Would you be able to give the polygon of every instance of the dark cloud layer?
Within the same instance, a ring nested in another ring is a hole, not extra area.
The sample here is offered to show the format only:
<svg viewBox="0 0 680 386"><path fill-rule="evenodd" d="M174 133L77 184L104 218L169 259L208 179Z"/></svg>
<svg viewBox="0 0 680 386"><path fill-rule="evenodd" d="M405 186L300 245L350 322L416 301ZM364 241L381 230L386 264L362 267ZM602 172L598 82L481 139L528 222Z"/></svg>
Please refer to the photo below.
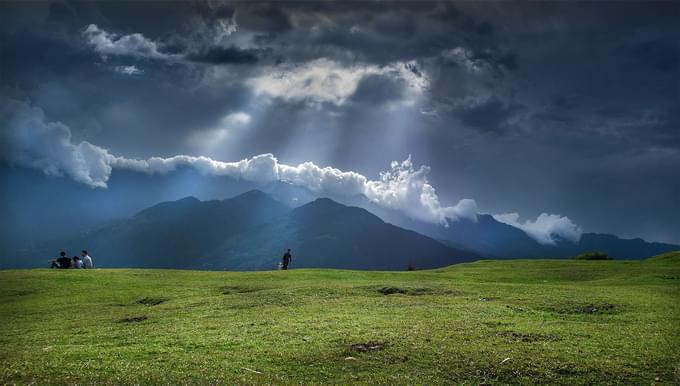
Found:
<svg viewBox="0 0 680 386"><path fill-rule="evenodd" d="M0 94L42 108L47 119L69 126L75 143L84 140L128 157L171 156L177 154L207 155L227 162L271 151L288 164L308 161L374 176L393 160L412 155L415 162L432 166L432 181L444 202L453 203L464 197L475 198L481 210L492 213L517 212L528 218L544 212L566 215L588 231L605 231L663 241L680 242L680 186L680 44L679 5L674 2L382 2L208 2L1 2L0 10ZM96 25L110 41L89 41L84 32L89 25ZM236 125L229 114L250 117Z"/></svg>
<svg viewBox="0 0 680 386"><path fill-rule="evenodd" d="M186 58L191 61L213 64L255 64L258 60L258 50L252 50L242 49L232 46L227 47L211 47L198 52L188 54Z"/></svg>

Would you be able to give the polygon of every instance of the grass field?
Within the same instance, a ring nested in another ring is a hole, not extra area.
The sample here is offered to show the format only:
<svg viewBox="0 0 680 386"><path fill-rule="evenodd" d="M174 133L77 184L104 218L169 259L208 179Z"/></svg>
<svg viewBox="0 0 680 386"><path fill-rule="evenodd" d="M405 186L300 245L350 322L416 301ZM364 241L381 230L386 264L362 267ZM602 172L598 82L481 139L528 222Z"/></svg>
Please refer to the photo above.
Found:
<svg viewBox="0 0 680 386"><path fill-rule="evenodd" d="M17 270L0 272L0 384L167 384L302 383L453 384L680 384L680 253L645 261L569 261L547 260L483 261L437 270L393 273L325 270L302 270L244 273L159 270Z"/></svg>

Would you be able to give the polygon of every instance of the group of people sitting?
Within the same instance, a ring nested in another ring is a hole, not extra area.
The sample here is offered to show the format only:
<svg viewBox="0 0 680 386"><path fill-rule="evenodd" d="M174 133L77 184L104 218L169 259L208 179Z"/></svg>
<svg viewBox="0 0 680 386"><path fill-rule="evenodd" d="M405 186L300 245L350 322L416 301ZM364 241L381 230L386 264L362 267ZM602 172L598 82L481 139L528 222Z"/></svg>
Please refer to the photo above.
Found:
<svg viewBox="0 0 680 386"><path fill-rule="evenodd" d="M73 258L68 257L65 251L60 251L60 257L56 259L50 260L51 266L50 268L67 269L73 268L76 269L93 269L94 267L93 261L89 254L87 250L81 250L81 256L73 256Z"/></svg>

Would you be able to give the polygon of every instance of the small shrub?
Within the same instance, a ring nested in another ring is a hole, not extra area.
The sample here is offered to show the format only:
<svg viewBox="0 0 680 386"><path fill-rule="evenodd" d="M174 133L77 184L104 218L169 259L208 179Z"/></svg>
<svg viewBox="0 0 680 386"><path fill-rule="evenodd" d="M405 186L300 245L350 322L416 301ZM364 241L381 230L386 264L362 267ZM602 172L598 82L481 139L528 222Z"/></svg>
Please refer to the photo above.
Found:
<svg viewBox="0 0 680 386"><path fill-rule="evenodd" d="M597 251L594 251L590 252L582 253L578 255L573 257L573 259L580 260L613 260L613 258L609 256L606 252Z"/></svg>

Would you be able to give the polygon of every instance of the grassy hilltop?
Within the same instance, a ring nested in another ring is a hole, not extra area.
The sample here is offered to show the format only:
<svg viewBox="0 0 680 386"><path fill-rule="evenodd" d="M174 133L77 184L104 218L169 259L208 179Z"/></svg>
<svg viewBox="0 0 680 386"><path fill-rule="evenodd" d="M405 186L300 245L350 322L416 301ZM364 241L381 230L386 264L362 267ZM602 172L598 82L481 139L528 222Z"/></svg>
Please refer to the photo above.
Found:
<svg viewBox="0 0 680 386"><path fill-rule="evenodd" d="M530 384L680 384L680 253L646 261L563 261L547 260L483 261L430 271L390 272L308 270L242 273L159 270L20 270L0 272L0 383L77 384L196 384L272 383L489 384L517 383Z"/></svg>

